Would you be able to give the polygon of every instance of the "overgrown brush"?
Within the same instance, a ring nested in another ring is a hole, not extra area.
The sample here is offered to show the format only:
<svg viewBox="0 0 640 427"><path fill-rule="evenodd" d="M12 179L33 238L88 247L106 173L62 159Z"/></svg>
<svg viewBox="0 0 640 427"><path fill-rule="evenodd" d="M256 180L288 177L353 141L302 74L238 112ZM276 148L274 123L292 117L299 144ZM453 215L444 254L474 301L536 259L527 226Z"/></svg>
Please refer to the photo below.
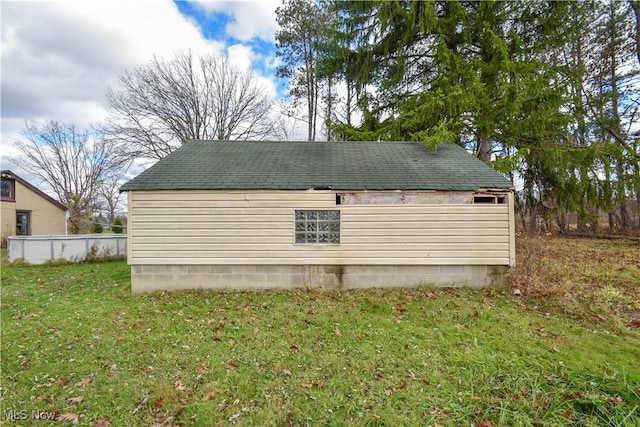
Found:
<svg viewBox="0 0 640 427"><path fill-rule="evenodd" d="M606 319L631 327L637 327L640 316L640 299L636 298L640 282L640 243L634 241L598 239L570 238L558 238L548 233L543 235L519 235L517 239L517 265L511 272L511 288L519 290L525 298L531 298L534 304L547 304L574 316L602 321Z"/></svg>

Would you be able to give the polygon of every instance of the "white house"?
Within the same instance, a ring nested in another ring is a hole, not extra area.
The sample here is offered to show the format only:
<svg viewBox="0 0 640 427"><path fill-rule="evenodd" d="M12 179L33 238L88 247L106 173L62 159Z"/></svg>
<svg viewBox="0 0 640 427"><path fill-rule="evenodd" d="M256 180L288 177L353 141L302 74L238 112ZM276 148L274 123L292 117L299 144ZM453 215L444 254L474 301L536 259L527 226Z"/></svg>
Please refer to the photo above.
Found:
<svg viewBox="0 0 640 427"><path fill-rule="evenodd" d="M434 153L414 142L252 142L190 141L120 188L128 193L129 224L128 260L132 269L132 291L137 292L190 288L254 288L319 286L333 288L434 285L479 287L505 284L508 267L515 265L514 211L512 183L458 146L444 143Z"/></svg>

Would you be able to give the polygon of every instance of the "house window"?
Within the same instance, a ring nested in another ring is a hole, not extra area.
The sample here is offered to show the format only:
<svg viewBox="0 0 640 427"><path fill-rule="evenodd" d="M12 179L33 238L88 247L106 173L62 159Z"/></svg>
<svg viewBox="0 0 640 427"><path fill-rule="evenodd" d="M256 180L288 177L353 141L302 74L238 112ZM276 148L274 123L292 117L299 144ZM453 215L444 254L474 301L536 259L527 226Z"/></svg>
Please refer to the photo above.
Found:
<svg viewBox="0 0 640 427"><path fill-rule="evenodd" d="M336 210L295 210L295 243L302 244L340 244L340 211Z"/></svg>
<svg viewBox="0 0 640 427"><path fill-rule="evenodd" d="M30 211L16 211L16 235L31 235L30 228Z"/></svg>
<svg viewBox="0 0 640 427"><path fill-rule="evenodd" d="M476 204L505 204L506 202L506 196L502 195L476 195L473 199L473 203Z"/></svg>
<svg viewBox="0 0 640 427"><path fill-rule="evenodd" d="M0 198L3 200L15 201L15 197L14 193L15 187L15 181L11 179L1 179L1 191Z"/></svg>

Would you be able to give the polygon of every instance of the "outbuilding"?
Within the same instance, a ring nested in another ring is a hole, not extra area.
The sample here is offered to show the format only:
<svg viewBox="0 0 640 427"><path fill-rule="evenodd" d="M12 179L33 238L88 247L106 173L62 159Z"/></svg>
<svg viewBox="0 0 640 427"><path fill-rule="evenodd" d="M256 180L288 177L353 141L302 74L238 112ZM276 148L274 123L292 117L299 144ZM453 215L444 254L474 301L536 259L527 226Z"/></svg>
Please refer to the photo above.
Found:
<svg viewBox="0 0 640 427"><path fill-rule="evenodd" d="M180 289L302 287L339 288L430 285L483 287L505 284L509 267L515 264L514 202L511 182L457 145L445 143L432 152L417 142L232 142L191 140L120 188L128 193L128 254L133 292Z"/></svg>

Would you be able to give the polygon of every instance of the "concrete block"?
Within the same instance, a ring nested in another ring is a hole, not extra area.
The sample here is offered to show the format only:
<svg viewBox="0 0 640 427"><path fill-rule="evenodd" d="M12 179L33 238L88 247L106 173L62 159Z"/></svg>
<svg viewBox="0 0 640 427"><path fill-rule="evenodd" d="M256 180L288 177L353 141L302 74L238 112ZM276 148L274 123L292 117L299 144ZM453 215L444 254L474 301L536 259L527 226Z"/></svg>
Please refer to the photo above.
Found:
<svg viewBox="0 0 640 427"><path fill-rule="evenodd" d="M142 265L141 267L143 275L144 274L160 274L165 272L165 265Z"/></svg>
<svg viewBox="0 0 640 427"><path fill-rule="evenodd" d="M190 266L186 266L187 273L190 274L195 274L197 275L202 274L206 274L210 273L210 266L206 265L188 265Z"/></svg>
<svg viewBox="0 0 640 427"><path fill-rule="evenodd" d="M267 276L267 280L266 284L270 287L276 287L289 288L291 285L291 275L285 274L272 274Z"/></svg>
<svg viewBox="0 0 640 427"><path fill-rule="evenodd" d="M385 265L379 266L357 265L224 265L143 265L131 267L132 292L148 292L163 289L208 288L264 288L279 287L288 288L299 287L352 288L414 286L426 285L483 287L487 285L494 286L507 286L509 270L507 266L421 265Z"/></svg>
<svg viewBox="0 0 640 427"><path fill-rule="evenodd" d="M255 273L270 275L278 274L278 266L276 265L256 265L255 268Z"/></svg>
<svg viewBox="0 0 640 427"><path fill-rule="evenodd" d="M212 274L209 273L205 274L198 274L198 286L201 288L220 288L222 282L221 278L221 274Z"/></svg>
<svg viewBox="0 0 640 427"><path fill-rule="evenodd" d="M243 286L251 288L262 288L266 287L267 281L267 274L248 273L243 275Z"/></svg>
<svg viewBox="0 0 640 427"><path fill-rule="evenodd" d="M221 274L220 283L224 287L228 287L232 288L239 287L244 287L244 279L242 274L236 274L232 273L230 274Z"/></svg>
<svg viewBox="0 0 640 427"><path fill-rule="evenodd" d="M232 271L232 266L228 265L210 265L209 268L209 272L213 274L230 274L234 271Z"/></svg>
<svg viewBox="0 0 640 427"><path fill-rule="evenodd" d="M151 275L132 275L131 280L131 289L133 293L139 293L150 292L159 288L155 287L154 277Z"/></svg>
<svg viewBox="0 0 640 427"><path fill-rule="evenodd" d="M447 274L430 274L425 276L425 281L429 284L439 286L452 286L456 283L451 279L456 276L454 276Z"/></svg>
<svg viewBox="0 0 640 427"><path fill-rule="evenodd" d="M296 274L291 276L291 285L294 287L307 287L312 286L308 280L308 276L301 274Z"/></svg>
<svg viewBox="0 0 640 427"><path fill-rule="evenodd" d="M373 274L351 274L351 273L346 276L345 285L347 287L356 287L360 288L373 287L377 287L381 285L381 276Z"/></svg>
<svg viewBox="0 0 640 427"><path fill-rule="evenodd" d="M487 273L487 266L485 265L465 265L467 266L462 266L462 273L465 274L469 274L474 275L479 274L486 275Z"/></svg>
<svg viewBox="0 0 640 427"><path fill-rule="evenodd" d="M173 282L174 289L196 289L200 288L197 275L180 274L174 276Z"/></svg>

